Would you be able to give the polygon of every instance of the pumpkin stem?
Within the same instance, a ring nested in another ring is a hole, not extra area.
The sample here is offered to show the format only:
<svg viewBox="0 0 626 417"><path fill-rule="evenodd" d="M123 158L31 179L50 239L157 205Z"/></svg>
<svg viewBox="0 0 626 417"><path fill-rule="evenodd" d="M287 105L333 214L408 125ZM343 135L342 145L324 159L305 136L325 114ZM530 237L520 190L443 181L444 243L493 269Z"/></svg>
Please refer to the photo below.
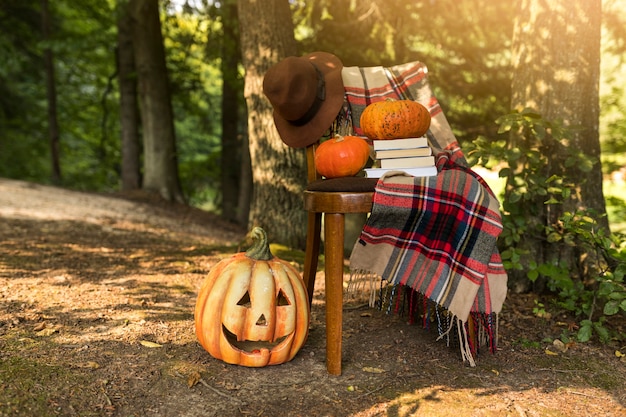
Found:
<svg viewBox="0 0 626 417"><path fill-rule="evenodd" d="M254 243L245 253L246 256L252 259L257 260L261 260L265 261L273 259L274 257L270 249L266 232L260 227L254 227L249 235L254 239Z"/></svg>

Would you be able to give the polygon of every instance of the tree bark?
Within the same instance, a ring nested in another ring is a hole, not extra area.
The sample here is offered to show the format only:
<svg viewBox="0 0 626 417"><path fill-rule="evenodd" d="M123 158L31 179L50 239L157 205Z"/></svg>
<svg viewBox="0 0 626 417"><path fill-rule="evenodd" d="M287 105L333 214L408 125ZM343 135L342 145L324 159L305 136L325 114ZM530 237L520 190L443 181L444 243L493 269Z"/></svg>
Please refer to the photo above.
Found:
<svg viewBox="0 0 626 417"><path fill-rule="evenodd" d="M179 179L172 105L159 12L158 0L130 0L130 8L134 25L133 42L136 66L137 70L143 132L144 154L144 173L143 186L145 190L157 192L164 198L170 201L184 202Z"/></svg>
<svg viewBox="0 0 626 417"><path fill-rule="evenodd" d="M118 30L117 39L117 59L120 100L121 151L122 155L121 174L121 187L123 191L134 190L141 188L141 179L140 158L141 154L139 124L140 119L137 96L137 80L132 38L132 20L128 8L128 1L122 0L119 4L117 26Z"/></svg>
<svg viewBox="0 0 626 417"><path fill-rule="evenodd" d="M291 13L288 0L267 0L263 1L241 0L238 4L241 37L242 59L246 73L244 93L247 103L249 144L254 188L249 220L249 227L260 226L264 228L271 240L295 248L304 248L306 232L306 214L303 209L302 192L306 182L306 164L304 150L290 148L282 142L274 125L271 105L262 93L262 84L264 75L270 66L287 56L297 55L297 50Z"/></svg>
<svg viewBox="0 0 626 417"><path fill-rule="evenodd" d="M51 156L51 176L53 184L60 184L62 176L60 162L60 137L57 110L57 98L54 63L54 55L50 47L45 47L43 54L46 77L47 111L48 121L48 131ZM43 41L49 41L51 38L51 20L48 0L41 0L42 26Z"/></svg>
<svg viewBox="0 0 626 417"><path fill-rule="evenodd" d="M513 74L511 107L515 110L532 107L548 121L562 121L564 126L571 129L571 138L568 145L571 149L577 149L598 160L589 173L584 173L576 167L568 167L563 163L565 156L557 151L549 156L548 175L566 176L574 180L577 185L563 205L547 205L542 201L535 201L528 212L535 211L546 224L555 224L559 216L565 212L574 212L578 209L586 208L595 210L599 215L597 219L599 227L609 230L602 185L602 174L600 161L599 118L600 41L601 29L601 0L524 0L519 2L513 40ZM529 258L540 264L558 258L572 266L572 274L583 274L575 268L582 267L584 254L577 253L563 243L556 254L552 243L549 250L547 243L529 235L525 245L530 252ZM513 281L522 279L512 274Z"/></svg>
<svg viewBox="0 0 626 417"><path fill-rule="evenodd" d="M253 183L250 154L249 149L249 139L247 134L243 136L242 150L242 154L240 176L238 203L237 218L236 220L239 225L247 225L249 218L253 192Z"/></svg>

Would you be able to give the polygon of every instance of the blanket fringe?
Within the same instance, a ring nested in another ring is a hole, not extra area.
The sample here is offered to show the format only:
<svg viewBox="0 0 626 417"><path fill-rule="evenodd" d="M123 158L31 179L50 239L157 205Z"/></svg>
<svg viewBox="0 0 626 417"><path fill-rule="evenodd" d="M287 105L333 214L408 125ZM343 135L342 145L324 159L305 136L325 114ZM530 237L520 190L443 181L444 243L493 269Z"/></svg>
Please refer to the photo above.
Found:
<svg viewBox="0 0 626 417"><path fill-rule="evenodd" d="M376 287L376 282L381 279L376 274L363 270L356 271L351 271L345 296L348 299L359 299L367 297L369 307L374 308L376 304L376 296L377 292Z"/></svg>
<svg viewBox="0 0 626 417"><path fill-rule="evenodd" d="M365 296L364 292L368 292L369 306L389 314L396 314L407 317L410 325L420 321L423 328L429 330L435 326L438 335L437 341L444 339L448 347L452 344L458 344L462 359L472 367L476 367L476 358L481 348L486 347L491 353L495 353L497 349L498 331L498 315L494 313L488 314L473 311L467 319L462 320L441 306L409 287L399 284L391 284L375 274L365 271L351 271L347 292L349 297Z"/></svg>

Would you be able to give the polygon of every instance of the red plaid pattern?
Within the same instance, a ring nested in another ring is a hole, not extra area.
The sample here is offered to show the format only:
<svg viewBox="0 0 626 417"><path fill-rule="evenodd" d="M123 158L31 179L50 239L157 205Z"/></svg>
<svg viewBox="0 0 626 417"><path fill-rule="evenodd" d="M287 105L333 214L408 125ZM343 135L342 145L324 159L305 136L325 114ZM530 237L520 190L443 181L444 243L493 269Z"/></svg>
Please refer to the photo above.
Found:
<svg viewBox="0 0 626 417"><path fill-rule="evenodd" d="M358 121L363 110L369 103L390 98L413 99L429 108L432 119L428 135L429 142L437 158L438 176L418 178L398 173L385 175L377 182L371 214L351 254L351 270L374 273L390 283L396 298L408 294L416 294L439 308L447 310L451 316L443 315L447 324L439 323L440 332L449 336L454 322L458 325L462 356L474 365L473 356L478 348L469 344L467 323L470 313L476 319L477 327L474 331L486 340L491 349L495 351L497 334L494 316L501 311L507 293L507 278L496 244L502 226L498 200L483 179L470 169L459 145L428 83L426 67L422 63L416 62L388 68L378 67L367 68L345 67L342 74L355 134L362 134ZM419 303L411 302L409 307L412 313Z"/></svg>

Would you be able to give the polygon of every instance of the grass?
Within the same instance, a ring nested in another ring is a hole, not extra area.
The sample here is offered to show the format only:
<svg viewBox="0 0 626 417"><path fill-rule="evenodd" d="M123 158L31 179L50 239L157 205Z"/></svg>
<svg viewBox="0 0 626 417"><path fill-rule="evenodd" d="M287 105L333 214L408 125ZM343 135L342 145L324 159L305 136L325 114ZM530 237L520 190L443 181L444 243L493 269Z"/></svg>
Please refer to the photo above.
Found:
<svg viewBox="0 0 626 417"><path fill-rule="evenodd" d="M27 358L12 356L0 362L0 383L3 393L0 405L0 415L11 415L28 411L34 416L41 416L56 415L56 404L60 407L69 403L70 392L59 392L52 388L61 385L71 386L80 385L79 378L66 367L40 362ZM58 383L63 380L63 384Z"/></svg>

